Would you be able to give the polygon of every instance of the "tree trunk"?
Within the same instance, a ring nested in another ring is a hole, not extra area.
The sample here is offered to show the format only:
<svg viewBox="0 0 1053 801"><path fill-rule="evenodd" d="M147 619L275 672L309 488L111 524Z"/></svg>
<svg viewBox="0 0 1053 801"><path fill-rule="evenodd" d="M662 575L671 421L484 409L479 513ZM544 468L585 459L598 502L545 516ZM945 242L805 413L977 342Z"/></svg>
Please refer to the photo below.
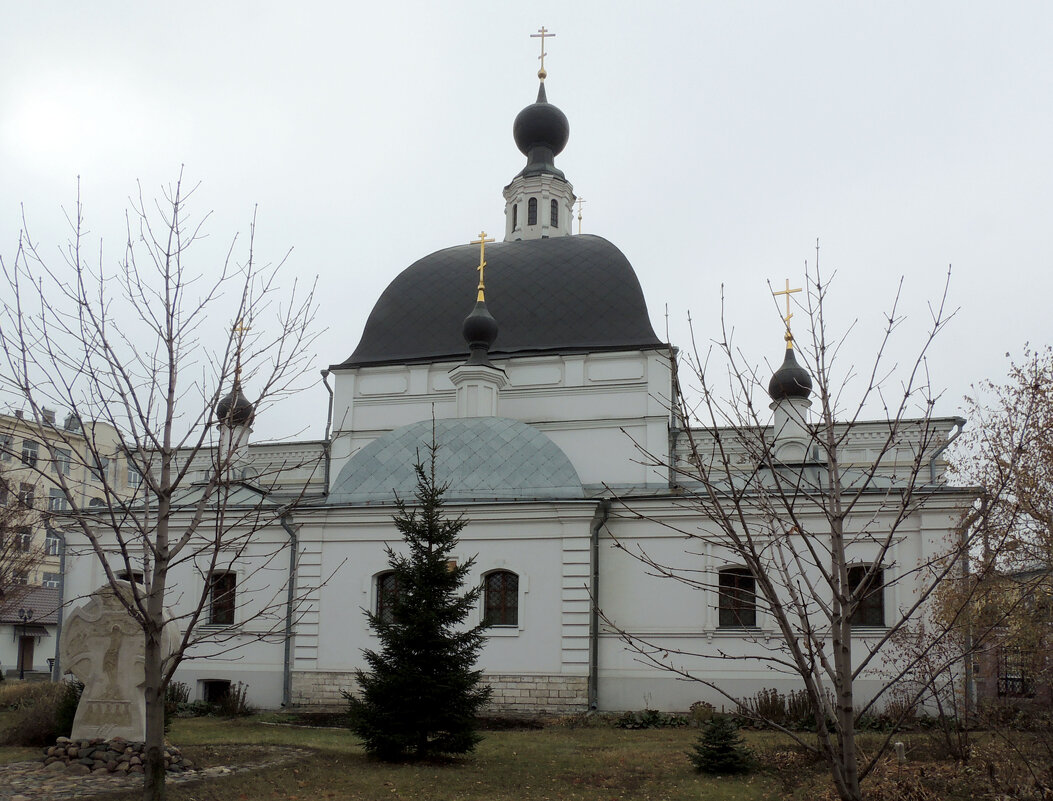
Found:
<svg viewBox="0 0 1053 801"><path fill-rule="evenodd" d="M162 801L165 796L164 723L164 698L161 689L162 660L160 631L152 631L146 636L145 653L145 679L146 737L144 759L144 801Z"/></svg>
<svg viewBox="0 0 1053 801"><path fill-rule="evenodd" d="M839 770L835 772L835 782L839 794L843 801L861 801L857 749L854 727L854 699L852 675L852 647L850 623L844 618L842 608L834 627L834 665L836 680L835 726L839 743L838 755L840 763Z"/></svg>

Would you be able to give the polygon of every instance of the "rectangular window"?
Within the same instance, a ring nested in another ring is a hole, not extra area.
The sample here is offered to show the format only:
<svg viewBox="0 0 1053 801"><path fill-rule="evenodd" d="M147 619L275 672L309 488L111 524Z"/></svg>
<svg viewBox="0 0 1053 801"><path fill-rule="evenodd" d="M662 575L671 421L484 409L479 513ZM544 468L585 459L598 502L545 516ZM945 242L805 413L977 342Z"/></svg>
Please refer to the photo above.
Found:
<svg viewBox="0 0 1053 801"><path fill-rule="evenodd" d="M871 566L867 565L856 565L849 567L848 572L849 592L856 593L866 579L867 584L859 594L859 602L849 621L851 626L866 627L881 627L885 626L884 601L884 589L883 570L879 568L872 572L869 579L865 578Z"/></svg>
<svg viewBox="0 0 1053 801"><path fill-rule="evenodd" d="M54 448L54 455L53 468L56 473L69 476L71 473L71 451L63 448Z"/></svg>
<svg viewBox="0 0 1053 801"><path fill-rule="evenodd" d="M209 597L208 624L213 625L232 625L235 621L236 595L236 574L228 571L220 572L211 573L208 580L209 590Z"/></svg>
<svg viewBox="0 0 1053 801"><path fill-rule="evenodd" d="M756 609L755 580L747 568L727 568L719 573L718 625L722 628L756 627Z"/></svg>
<svg viewBox="0 0 1053 801"><path fill-rule="evenodd" d="M0 461L5 462L10 462L12 458L13 448L12 439L12 435L8 433L0 434Z"/></svg>
<svg viewBox="0 0 1053 801"><path fill-rule="evenodd" d="M43 575L42 583L43 587L56 588L60 586L61 577L59 573L44 572Z"/></svg>
<svg viewBox="0 0 1053 801"><path fill-rule="evenodd" d="M999 655L998 674L998 695L1006 697L1033 697L1035 693L1035 683L1031 668L1034 654L1017 647L1003 647Z"/></svg>
<svg viewBox="0 0 1053 801"><path fill-rule="evenodd" d="M47 534L45 540L45 552L47 556L59 556L60 538L52 534Z"/></svg>
<svg viewBox="0 0 1053 801"><path fill-rule="evenodd" d="M12 577L12 583L16 585L28 585L28 573L24 570L13 572Z"/></svg>
<svg viewBox="0 0 1053 801"><path fill-rule="evenodd" d="M33 508L35 500L35 485L23 482L20 485L18 496L19 501L27 508Z"/></svg>
<svg viewBox="0 0 1053 801"><path fill-rule="evenodd" d="M142 485L143 477L141 473L133 460L129 458L127 461L128 483L129 487L134 490L139 488Z"/></svg>
<svg viewBox="0 0 1053 801"><path fill-rule="evenodd" d="M48 512L64 512L67 508L67 500L63 490L56 488L49 489L48 508Z"/></svg>
<svg viewBox="0 0 1053 801"><path fill-rule="evenodd" d="M36 467L38 459L39 448L39 444L32 440L24 439L22 443L21 460L24 464L30 467Z"/></svg>
<svg viewBox="0 0 1053 801"><path fill-rule="evenodd" d="M92 474L99 483L105 483L107 479L110 459L96 455L94 460L94 464L91 469Z"/></svg>
<svg viewBox="0 0 1053 801"><path fill-rule="evenodd" d="M19 527L13 531L13 550L24 553L31 551L32 546L32 533L27 527Z"/></svg>

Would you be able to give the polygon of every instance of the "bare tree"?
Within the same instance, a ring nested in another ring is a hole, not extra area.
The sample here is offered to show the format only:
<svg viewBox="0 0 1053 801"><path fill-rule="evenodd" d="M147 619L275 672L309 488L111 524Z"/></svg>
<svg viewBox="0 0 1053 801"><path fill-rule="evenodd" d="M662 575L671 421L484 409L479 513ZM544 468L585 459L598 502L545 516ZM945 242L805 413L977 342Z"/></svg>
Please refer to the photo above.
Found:
<svg viewBox="0 0 1053 801"><path fill-rule="evenodd" d="M268 479L275 480L282 466L244 482L245 451L253 414L299 387L313 339L314 289L282 288L278 282L281 265L260 265L253 254L254 217L241 262L235 258L236 236L218 266L194 267L207 215L193 218L181 175L150 208L140 191L127 216L128 240L118 264L111 270L101 254L92 259L79 197L70 222L72 237L61 263L53 267L25 230L13 262L1 264L8 286L0 313L4 362L0 371L3 390L20 398L37 426L45 427L44 405L71 409L75 424L49 433L48 449L64 444L77 468L93 472L99 494L87 500L75 480L76 470L52 476L67 500L66 529L77 534L102 565L107 580L142 629L145 641L146 756L144 798L157 799L164 796L163 705L165 690L180 663L194 647L209 640L223 642L232 637L229 615L216 620L213 605L234 600L213 578L237 562L264 569L286 543L258 535L267 525L273 531L295 499L268 497ZM284 591L272 597L241 601L254 616L277 627ZM170 617L165 608L178 602L180 634L174 653L166 657L161 644ZM257 399L250 404L242 392L250 386Z"/></svg>
<svg viewBox="0 0 1053 801"><path fill-rule="evenodd" d="M787 349L782 367L762 374L734 347L727 325L712 346L674 364L673 414L676 444L670 460L650 454L650 464L670 471L674 502L684 513L664 516L661 524L683 541L684 558L654 557L644 540L616 543L653 573L707 593L719 608L720 625L739 635L736 646L716 644L692 648L636 634L608 616L607 621L642 661L704 684L749 714L753 711L712 676L713 661L761 663L774 674L799 679L816 721L814 739L787 732L824 756L841 799L861 800L860 782L874 768L882 750L864 757L856 746L856 720L885 705L893 688L919 697L923 689L907 683L918 663L901 664L894 676L883 672L882 656L898 632L925 607L941 580L961 570L960 559L967 550L968 525L952 530L973 496L938 480L937 458L964 421L933 416L936 399L924 361L931 344L949 320L942 300L934 306L915 360L904 368L886 364L890 339L901 322L898 294L869 368L841 364L846 337L834 337L827 326L828 285L817 266L805 275L803 339L791 336L789 300L785 313ZM641 501L624 500L621 515L659 522ZM942 521L942 537L919 523L920 511ZM849 400L853 378L862 388ZM766 386L772 400L760 397Z"/></svg>

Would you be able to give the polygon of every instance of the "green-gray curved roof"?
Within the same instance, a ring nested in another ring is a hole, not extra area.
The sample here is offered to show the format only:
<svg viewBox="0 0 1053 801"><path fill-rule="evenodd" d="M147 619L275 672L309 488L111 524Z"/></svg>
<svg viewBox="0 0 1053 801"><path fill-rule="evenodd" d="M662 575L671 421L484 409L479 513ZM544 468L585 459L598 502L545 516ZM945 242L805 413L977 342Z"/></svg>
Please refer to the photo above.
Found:
<svg viewBox="0 0 1053 801"><path fill-rule="evenodd" d="M434 421L434 438L438 446L435 469L437 482L448 485L445 500L457 501L573 499L583 497L583 490L575 469L561 449L539 430L516 420L504 418L483 417ZM396 496L411 502L416 488L415 464L419 461L427 464L433 421L425 420L396 429L383 435L357 452L341 470L328 497L329 504L391 503Z"/></svg>

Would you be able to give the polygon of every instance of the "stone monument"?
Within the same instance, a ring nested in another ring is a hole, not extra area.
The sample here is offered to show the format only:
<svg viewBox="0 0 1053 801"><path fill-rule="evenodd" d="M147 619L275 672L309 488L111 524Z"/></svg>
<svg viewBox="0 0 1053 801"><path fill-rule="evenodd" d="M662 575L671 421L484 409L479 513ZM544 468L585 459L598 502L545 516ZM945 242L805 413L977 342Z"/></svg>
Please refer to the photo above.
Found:
<svg viewBox="0 0 1053 801"><path fill-rule="evenodd" d="M145 681L145 646L142 628L130 615L116 593L131 595L131 584L117 581L117 588L104 585L91 594L86 602L72 611L64 622L60 645L61 664L85 685L75 716L71 738L78 740L122 738L131 741L145 741L146 714L144 689ZM167 657L174 652L178 636L177 626L170 621L165 624L162 636L162 656Z"/></svg>

